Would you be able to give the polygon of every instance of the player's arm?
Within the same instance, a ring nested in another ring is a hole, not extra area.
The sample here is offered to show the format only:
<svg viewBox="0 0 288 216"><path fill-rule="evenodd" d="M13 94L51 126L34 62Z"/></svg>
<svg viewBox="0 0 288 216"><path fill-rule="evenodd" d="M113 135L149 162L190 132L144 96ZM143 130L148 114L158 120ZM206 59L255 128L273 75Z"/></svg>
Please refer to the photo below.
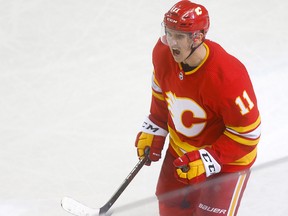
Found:
<svg viewBox="0 0 288 216"><path fill-rule="evenodd" d="M260 137L260 125L261 123L259 113L255 111L252 119L245 124L246 120L243 121L241 126L234 127L227 125L225 131L215 143L213 143L211 147L207 147L204 149L189 152L178 158L174 161L174 165L176 168L176 177L178 180L188 184L200 182L212 175L222 172L233 172L247 169L252 166L256 158L257 152L257 147ZM257 116L255 120L255 116Z"/></svg>
<svg viewBox="0 0 288 216"><path fill-rule="evenodd" d="M261 133L261 119L257 105L257 101L252 86L248 80L246 86L240 85L238 92L238 94L227 95L224 99L227 103L222 105L222 115L226 127L221 137L212 145L212 149L216 152L223 165L223 172L231 172L246 169L252 166L252 165L256 159L257 153L257 146L259 142Z"/></svg>
<svg viewBox="0 0 288 216"><path fill-rule="evenodd" d="M161 153L165 143L165 139L168 133L167 128L167 110L161 88L160 87L153 75L152 84L152 97L151 101L150 114L145 120L143 124L141 129L136 138L135 145L137 148L137 153L139 158L144 156L145 149L149 147L150 149L149 157L151 161L158 161L161 157ZM150 165L150 163L146 163L146 165Z"/></svg>
<svg viewBox="0 0 288 216"><path fill-rule="evenodd" d="M188 183L193 183L201 181L214 174L221 172L233 172L247 169L252 166L256 158L257 152L257 145L259 141L261 132L260 128L261 122L259 111L257 106L257 102L255 94L249 79L247 79L224 88L225 91L221 92L221 99L218 105L219 115L221 115L226 127L222 134L211 146L199 151L188 152L174 161L174 164L176 168L176 177L181 181Z"/></svg>

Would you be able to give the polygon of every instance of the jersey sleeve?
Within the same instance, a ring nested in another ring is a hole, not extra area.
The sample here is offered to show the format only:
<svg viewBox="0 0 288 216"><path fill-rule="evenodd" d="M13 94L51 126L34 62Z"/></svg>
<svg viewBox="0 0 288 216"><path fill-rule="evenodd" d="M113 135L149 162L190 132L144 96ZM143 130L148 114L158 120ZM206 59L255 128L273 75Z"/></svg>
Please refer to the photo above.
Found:
<svg viewBox="0 0 288 216"><path fill-rule="evenodd" d="M150 109L150 113L149 117L151 121L163 128L163 129L168 130L167 123L168 115L168 111L164 96L163 96L161 88L158 83L155 76L155 71L153 72L152 83L152 96Z"/></svg>
<svg viewBox="0 0 288 216"><path fill-rule="evenodd" d="M225 83L221 83L221 87L219 87L218 95L220 99L218 102L218 110L223 119L225 125L225 129L222 135L212 145L212 147L219 157L223 165L223 171L230 172L241 170L248 168L254 163L257 155L257 146L259 142L261 133L261 120L257 104L257 100L254 92L253 87L245 67L240 63L238 63L237 67L230 68L230 73L235 73L235 79L232 74L231 80L226 80Z"/></svg>
<svg viewBox="0 0 288 216"><path fill-rule="evenodd" d="M164 66L165 59L163 50L167 49L168 48L164 46L160 40L159 39L153 50L152 59L154 69L152 79L152 83L151 87L152 89L152 96L150 110L150 114L149 118L156 124L168 131L168 125L167 127L168 117L168 110L167 105L165 101L165 97L162 91L161 86L158 81L162 78L158 71L161 67L168 66L165 64Z"/></svg>

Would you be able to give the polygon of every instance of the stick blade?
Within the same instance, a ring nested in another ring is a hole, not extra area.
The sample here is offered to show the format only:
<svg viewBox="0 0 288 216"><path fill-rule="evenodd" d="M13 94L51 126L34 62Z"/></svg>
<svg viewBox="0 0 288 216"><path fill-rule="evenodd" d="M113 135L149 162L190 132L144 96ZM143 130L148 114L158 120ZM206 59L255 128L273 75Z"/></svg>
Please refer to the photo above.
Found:
<svg viewBox="0 0 288 216"><path fill-rule="evenodd" d="M101 215L99 214L100 210L98 209L90 208L77 201L73 199L68 197L64 197L61 202L61 205L64 210L76 216L97 216Z"/></svg>

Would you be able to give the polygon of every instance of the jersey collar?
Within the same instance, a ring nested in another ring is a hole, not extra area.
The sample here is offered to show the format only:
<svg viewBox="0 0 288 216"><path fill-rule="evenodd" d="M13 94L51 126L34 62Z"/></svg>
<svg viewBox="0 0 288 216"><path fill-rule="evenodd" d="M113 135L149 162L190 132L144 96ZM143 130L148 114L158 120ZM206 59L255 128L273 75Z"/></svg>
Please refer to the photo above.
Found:
<svg viewBox="0 0 288 216"><path fill-rule="evenodd" d="M197 67L190 71L185 72L184 71L185 75L189 75L195 73L206 61L209 55L210 51L209 47L204 43L203 44L206 49L206 51L207 51L205 56L203 60ZM181 71L183 70L181 63L178 63L178 65Z"/></svg>

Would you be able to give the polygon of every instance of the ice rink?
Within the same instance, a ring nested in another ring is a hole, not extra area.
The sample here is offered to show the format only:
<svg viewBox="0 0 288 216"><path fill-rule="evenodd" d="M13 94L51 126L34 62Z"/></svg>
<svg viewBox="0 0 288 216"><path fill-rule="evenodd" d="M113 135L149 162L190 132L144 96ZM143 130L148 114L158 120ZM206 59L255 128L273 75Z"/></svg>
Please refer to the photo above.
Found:
<svg viewBox="0 0 288 216"><path fill-rule="evenodd" d="M0 216L69 216L60 208L60 201L63 196L70 196L92 207L101 207L111 196L138 161L134 141L142 122L149 111L151 94L150 86L152 70L151 53L155 43L160 35L160 28L164 13L178 1L172 0L104 0L0 0L0 184ZM288 144L286 138L288 117L287 113L288 99L288 54L287 1L230 0L205 1L195 1L204 4L210 13L211 25L207 38L218 42L229 52L241 60L247 67L255 89L262 118L262 137L258 150L259 154L247 190L247 196L243 198L243 207L239 212L239 216L258 216L287 216L287 170ZM135 201L153 197L161 161L149 167L144 167L114 205L117 208ZM141 205L139 210L127 214L123 211L122 215L153 215L157 210L156 203L152 201L148 209L152 210L145 214Z"/></svg>

